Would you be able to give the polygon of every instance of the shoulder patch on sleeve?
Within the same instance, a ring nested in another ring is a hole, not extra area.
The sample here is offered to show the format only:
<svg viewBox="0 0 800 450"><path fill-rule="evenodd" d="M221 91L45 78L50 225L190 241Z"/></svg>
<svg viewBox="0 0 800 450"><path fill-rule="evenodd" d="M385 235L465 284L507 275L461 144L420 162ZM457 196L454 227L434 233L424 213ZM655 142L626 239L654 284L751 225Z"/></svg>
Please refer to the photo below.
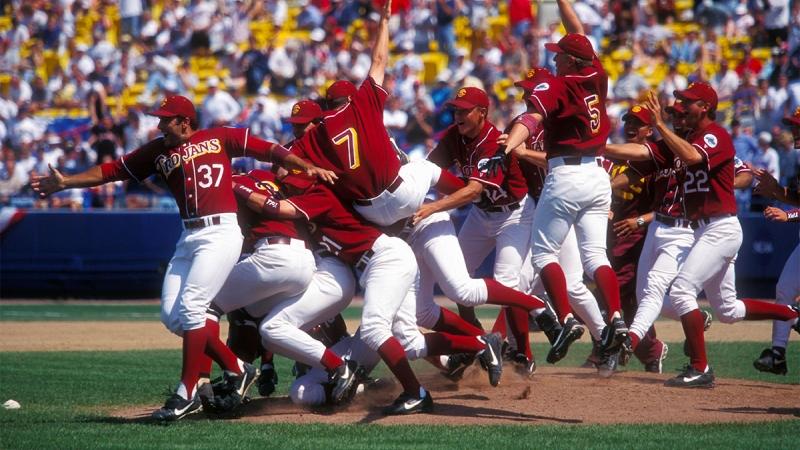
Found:
<svg viewBox="0 0 800 450"><path fill-rule="evenodd" d="M703 136L703 140L706 145L711 148L715 148L718 144L718 140L716 136L710 133Z"/></svg>
<svg viewBox="0 0 800 450"><path fill-rule="evenodd" d="M549 89L550 87L549 83L544 82L537 85L533 90L536 91L544 91Z"/></svg>

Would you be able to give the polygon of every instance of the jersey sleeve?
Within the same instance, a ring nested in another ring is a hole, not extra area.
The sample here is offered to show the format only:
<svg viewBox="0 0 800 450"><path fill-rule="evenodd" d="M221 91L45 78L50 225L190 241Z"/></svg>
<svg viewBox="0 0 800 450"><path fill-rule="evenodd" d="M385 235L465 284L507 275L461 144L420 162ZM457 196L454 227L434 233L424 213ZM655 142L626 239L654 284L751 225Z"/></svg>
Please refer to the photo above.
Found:
<svg viewBox="0 0 800 450"><path fill-rule="evenodd" d="M289 198L286 200L305 216L308 221L312 221L318 217L325 216L330 210L332 204L339 201L331 191L323 186L316 185L303 193Z"/></svg>
<svg viewBox="0 0 800 450"><path fill-rule="evenodd" d="M131 178L140 183L150 176L156 173L157 156L164 151L163 138L157 138L128 154L123 156L115 162L113 167L114 179L126 179Z"/></svg>
<svg viewBox="0 0 800 450"><path fill-rule="evenodd" d="M706 166L706 170L711 170L731 159L735 154L732 149L732 144L729 139L721 133L719 128L712 128L702 133L702 135L695 139L693 143L694 147L703 155L704 162Z"/></svg>
<svg viewBox="0 0 800 450"><path fill-rule="evenodd" d="M641 161L628 161L628 166L642 177L644 177L660 170L672 167L673 158L670 158L671 152L667 149L663 140L655 143L651 142L647 142L644 144L647 148L650 154L650 159Z"/></svg>
<svg viewBox="0 0 800 450"><path fill-rule="evenodd" d="M447 132L428 156L427 159L443 169L448 169L454 164L454 158L452 152L455 143L453 137L452 128L447 130Z"/></svg>
<svg viewBox="0 0 800 450"><path fill-rule="evenodd" d="M743 161L738 157L734 155L734 175L738 175L742 173L752 173L752 169L747 163Z"/></svg>
<svg viewBox="0 0 800 450"><path fill-rule="evenodd" d="M384 105L389 94L382 86L378 85L372 77L368 77L360 87L355 96L360 105L362 103L369 105L371 110L377 111L381 117L381 124L383 115Z"/></svg>
<svg viewBox="0 0 800 450"><path fill-rule="evenodd" d="M534 111L542 115L543 118L547 119L549 113L558 110L566 94L564 85L556 79L552 79L540 83L534 87L528 98L533 107Z"/></svg>

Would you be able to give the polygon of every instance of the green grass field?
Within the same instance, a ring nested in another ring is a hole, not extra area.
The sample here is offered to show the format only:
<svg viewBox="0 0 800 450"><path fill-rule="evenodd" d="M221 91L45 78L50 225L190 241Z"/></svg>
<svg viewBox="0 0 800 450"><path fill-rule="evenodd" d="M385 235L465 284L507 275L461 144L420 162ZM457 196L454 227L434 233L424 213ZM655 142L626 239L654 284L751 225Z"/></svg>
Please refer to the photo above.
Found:
<svg viewBox="0 0 800 450"><path fill-rule="evenodd" d="M161 404L180 370L180 352L176 350L152 350L148 351L92 352L0 352L0 402L13 397L23 405L21 410L0 410L0 449L35 448L280 448L284 449L337 448L597 448L797 448L800 419L752 424L591 426L584 425L496 426L420 426L253 424L224 420L214 420L198 415L168 426L142 422L130 422L110 417L109 411L118 408ZM751 342L708 344L717 377L797 384L800 371L800 353L795 346L790 355L790 377L767 376L752 369L751 361L764 344ZM0 321L25 320L24 314L51 312L46 317L59 317L63 320L103 320L108 316L121 316L121 310L131 315L125 320L157 320L157 307L146 305L99 306L101 305L0 305ZM578 365L589 351L589 343L577 343L561 366ZM279 395L285 395L291 375L289 360L276 358L280 378ZM679 355L680 343L675 343L665 370L672 371L685 362ZM543 345L535 345L536 354L547 352ZM155 318L145 319L145 314L156 314ZM637 363L630 370L641 370Z"/></svg>

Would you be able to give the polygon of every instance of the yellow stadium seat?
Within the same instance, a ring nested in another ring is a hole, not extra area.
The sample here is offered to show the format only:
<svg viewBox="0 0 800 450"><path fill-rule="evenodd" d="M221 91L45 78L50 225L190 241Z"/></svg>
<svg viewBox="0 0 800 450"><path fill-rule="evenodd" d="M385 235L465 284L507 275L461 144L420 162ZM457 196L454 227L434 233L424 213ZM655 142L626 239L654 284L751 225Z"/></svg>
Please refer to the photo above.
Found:
<svg viewBox="0 0 800 450"><path fill-rule="evenodd" d="M770 59L772 55L771 53L771 49L767 47L762 47L760 48L756 48L752 49L751 54L754 58L761 60L762 62L766 61Z"/></svg>
<svg viewBox="0 0 800 450"><path fill-rule="evenodd" d="M444 53L438 52L430 52L420 55L424 65L423 76L423 82L426 84L431 84L435 82L439 73L447 67L448 57Z"/></svg>
<svg viewBox="0 0 800 450"><path fill-rule="evenodd" d="M497 39L503 35L507 30L509 26L509 21L507 16L496 16L494 17L489 17L488 20L489 29L488 30L488 34L491 39Z"/></svg>

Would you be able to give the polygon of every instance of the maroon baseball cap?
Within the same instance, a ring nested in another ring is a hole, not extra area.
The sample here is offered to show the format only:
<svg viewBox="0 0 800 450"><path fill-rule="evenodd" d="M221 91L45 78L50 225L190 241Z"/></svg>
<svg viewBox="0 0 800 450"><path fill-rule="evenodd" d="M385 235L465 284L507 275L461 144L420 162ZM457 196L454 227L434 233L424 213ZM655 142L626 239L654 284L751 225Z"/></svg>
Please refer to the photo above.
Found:
<svg viewBox="0 0 800 450"><path fill-rule="evenodd" d="M320 106L315 102L311 100L303 100L294 104L292 108L291 115L287 122L295 124L306 124L322 117L323 112Z"/></svg>
<svg viewBox="0 0 800 450"><path fill-rule="evenodd" d="M559 40L558 43L546 43L545 46L546 49L556 53L565 53L582 59L591 60L594 58L595 54L590 41L584 35L576 33L569 33Z"/></svg>
<svg viewBox="0 0 800 450"><path fill-rule="evenodd" d="M665 107L665 111L671 114L682 114L686 112L685 106L681 100L676 100L672 105Z"/></svg>
<svg viewBox="0 0 800 450"><path fill-rule="evenodd" d="M331 84L328 88L326 92L326 99L330 100L334 100L348 97L352 96L356 94L357 90L354 84L349 81L345 80L338 80Z"/></svg>
<svg viewBox="0 0 800 450"><path fill-rule="evenodd" d="M173 95L165 98L161 103L158 109L147 114L159 117L175 117L179 116L188 118L194 122L196 119L196 112L193 103L186 97L178 95Z"/></svg>
<svg viewBox="0 0 800 450"><path fill-rule="evenodd" d="M552 73L548 69L540 67L534 67L528 71L524 79L514 83L514 85L523 89L526 91L532 91L537 85L546 80L553 77Z"/></svg>
<svg viewBox="0 0 800 450"><path fill-rule="evenodd" d="M716 110L718 102L717 92L707 83L703 82L693 82L685 90L675 90L674 93L675 97L691 101L703 100L709 106L710 110Z"/></svg>
<svg viewBox="0 0 800 450"><path fill-rule="evenodd" d="M793 126L800 126L800 107L798 107L794 112L792 115L784 117L782 120L783 124Z"/></svg>
<svg viewBox="0 0 800 450"><path fill-rule="evenodd" d="M652 120L650 114L650 110L644 106L638 105L633 105L627 113L623 115L622 120L625 121L635 118L641 122L646 125L652 125Z"/></svg>
<svg viewBox="0 0 800 450"><path fill-rule="evenodd" d="M474 87L465 87L458 90L455 98L446 102L446 105L459 109L471 109L475 107L489 108L489 98L484 90Z"/></svg>

